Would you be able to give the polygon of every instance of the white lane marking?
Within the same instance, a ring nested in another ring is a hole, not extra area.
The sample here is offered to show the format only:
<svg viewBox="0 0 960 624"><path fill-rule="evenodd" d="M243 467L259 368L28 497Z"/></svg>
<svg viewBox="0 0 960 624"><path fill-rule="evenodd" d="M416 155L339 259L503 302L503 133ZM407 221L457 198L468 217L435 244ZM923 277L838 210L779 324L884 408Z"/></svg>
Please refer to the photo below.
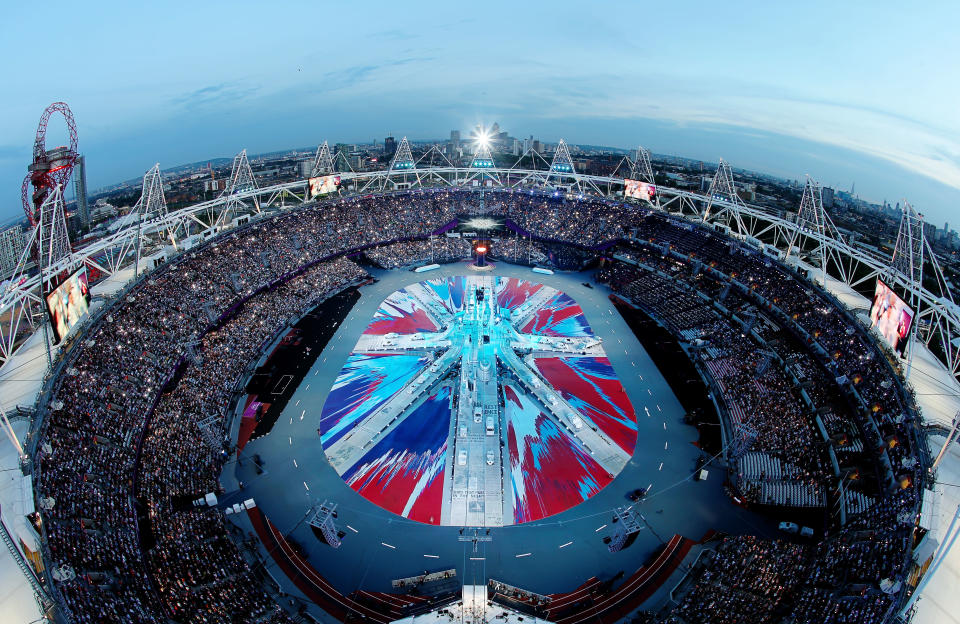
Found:
<svg viewBox="0 0 960 624"><path fill-rule="evenodd" d="M652 392L650 388L648 388L648 393L651 397L652 396Z"/></svg>
<svg viewBox="0 0 960 624"><path fill-rule="evenodd" d="M595 529L595 532L598 532L603 529L607 527L607 524L605 524Z"/></svg>
<svg viewBox="0 0 960 624"><path fill-rule="evenodd" d="M638 375L641 382L642 380L643 382L643 378L642 374L640 375Z"/></svg>
<svg viewBox="0 0 960 624"><path fill-rule="evenodd" d="M635 361L632 361L631 363L633 367L636 367Z"/></svg>
<svg viewBox="0 0 960 624"><path fill-rule="evenodd" d="M295 404L295 406L298 406L300 402L300 399L298 399Z"/></svg>
<svg viewBox="0 0 960 624"><path fill-rule="evenodd" d="M644 410L648 418L652 417L651 416L651 414L646 406L644 406Z"/></svg>
<svg viewBox="0 0 960 624"><path fill-rule="evenodd" d="M659 466L658 471L662 471L662 469L664 464L662 461Z"/></svg>
<svg viewBox="0 0 960 624"><path fill-rule="evenodd" d="M524 553L515 555L516 558L519 558L531 556L532 553L528 552L526 553Z"/></svg>
<svg viewBox="0 0 960 624"><path fill-rule="evenodd" d="M648 486L647 490L646 490L649 495L650 490L651 492L652 486L652 481Z"/></svg>
<svg viewBox="0 0 960 624"><path fill-rule="evenodd" d="M349 525L346 525L347 528L355 533L359 533L358 532L356 529Z"/></svg>
<svg viewBox="0 0 960 624"><path fill-rule="evenodd" d="M381 542L382 545L391 549L396 549L396 547L390 544L383 542Z"/></svg>
<svg viewBox="0 0 960 624"><path fill-rule="evenodd" d="M303 483L307 491L309 491L309 487L305 481L303 481Z"/></svg>
<svg viewBox="0 0 960 624"><path fill-rule="evenodd" d="M305 413L305 409L304 409L301 414L300 419L302 421L304 417Z"/></svg>
<svg viewBox="0 0 960 624"><path fill-rule="evenodd" d="M294 463L295 468L298 468L298 465L296 460L294 457L293 461L293 465Z"/></svg>
<svg viewBox="0 0 960 624"><path fill-rule="evenodd" d="M666 424L667 423L663 422L663 429L665 430L667 429Z"/></svg>
<svg viewBox="0 0 960 624"><path fill-rule="evenodd" d="M566 547L572 544L574 542L570 541L566 543L559 546L561 549Z"/></svg>
<svg viewBox="0 0 960 624"><path fill-rule="evenodd" d="M288 436L288 439L289 445L293 446L292 445L292 437Z"/></svg>
<svg viewBox="0 0 960 624"><path fill-rule="evenodd" d="M668 446L668 444L669 443L665 442L664 450L667 450Z"/></svg>
<svg viewBox="0 0 960 624"><path fill-rule="evenodd" d="M662 411L662 410L658 403L656 406L658 410L659 411L663 412Z"/></svg>
<svg viewBox="0 0 960 624"><path fill-rule="evenodd" d="M309 385L308 383L305 389L305 390L309 390L310 387L310 383Z"/></svg>
<svg viewBox="0 0 960 624"><path fill-rule="evenodd" d="M422 555L426 558L439 559L439 555L427 554Z"/></svg>
<svg viewBox="0 0 960 624"><path fill-rule="evenodd" d="M485 559L485 557L470 557L470 560L473 561L484 561Z"/></svg>

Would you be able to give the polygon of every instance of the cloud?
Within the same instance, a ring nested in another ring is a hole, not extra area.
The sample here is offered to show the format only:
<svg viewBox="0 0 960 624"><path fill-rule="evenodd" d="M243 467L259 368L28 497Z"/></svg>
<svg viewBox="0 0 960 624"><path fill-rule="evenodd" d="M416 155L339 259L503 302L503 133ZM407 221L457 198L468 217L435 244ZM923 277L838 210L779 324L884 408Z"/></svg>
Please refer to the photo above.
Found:
<svg viewBox="0 0 960 624"><path fill-rule="evenodd" d="M226 102L241 100L255 94L259 91L259 87L253 86L246 86L240 81L225 82L200 88L173 98L172 103L188 109L194 109L214 105L221 105Z"/></svg>
<svg viewBox="0 0 960 624"><path fill-rule="evenodd" d="M427 63L434 60L434 57L407 57L385 62L357 65L325 73L321 77L318 87L324 91L339 90L345 90L372 79L375 75L384 70L421 63Z"/></svg>
<svg viewBox="0 0 960 624"><path fill-rule="evenodd" d="M393 41L410 40L419 37L417 35L407 31L395 29L375 33L370 37L373 39L388 40Z"/></svg>
<svg viewBox="0 0 960 624"><path fill-rule="evenodd" d="M731 89L725 92L706 87L699 92L682 89L659 88L654 92L619 82L614 90L604 77L598 80L582 81L576 89L547 80L537 90L542 117L559 119L573 117L592 118L649 119L684 124L713 124L774 133L844 148L881 159L956 189L960 189L960 133L895 112L855 103L840 103L780 94L775 96L763 95L756 89ZM585 89L593 89L593 97L584 96Z"/></svg>

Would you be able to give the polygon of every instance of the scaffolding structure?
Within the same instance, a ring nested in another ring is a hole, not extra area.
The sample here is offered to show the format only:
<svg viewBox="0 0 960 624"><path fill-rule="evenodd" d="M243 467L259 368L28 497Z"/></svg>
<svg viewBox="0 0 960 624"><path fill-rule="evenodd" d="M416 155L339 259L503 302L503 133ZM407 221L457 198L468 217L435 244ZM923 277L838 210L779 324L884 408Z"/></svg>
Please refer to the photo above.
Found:
<svg viewBox="0 0 960 624"><path fill-rule="evenodd" d="M335 525L334 520L336 516L335 512L337 505L332 502L325 500L315 506L307 522L310 526L319 530L327 544L334 548L339 548L341 542L338 531Z"/></svg>

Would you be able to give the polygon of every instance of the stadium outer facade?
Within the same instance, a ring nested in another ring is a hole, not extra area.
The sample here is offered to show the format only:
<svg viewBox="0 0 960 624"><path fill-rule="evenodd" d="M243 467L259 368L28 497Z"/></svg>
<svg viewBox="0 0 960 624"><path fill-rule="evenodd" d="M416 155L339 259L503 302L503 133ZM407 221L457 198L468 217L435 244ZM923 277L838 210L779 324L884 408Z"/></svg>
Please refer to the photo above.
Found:
<svg viewBox="0 0 960 624"><path fill-rule="evenodd" d="M921 342L932 348L953 376L960 370L960 355L956 344L960 335L960 315L946 287L939 294L922 287L924 261L933 265L939 284L944 284L934 257L922 235L922 220L909 206L905 208L897 247L899 258L892 263L870 251L851 245L838 234L822 207L819 186L808 180L799 214L794 221L744 203L737 197L728 168L723 161L707 195L660 187L655 207L677 216L707 224L791 265L799 263L823 277L834 278L852 288L880 277L904 290L917 313L917 332L907 354L912 359L913 345ZM134 259L167 257L184 249L183 241L198 236L204 239L257 218L311 202L308 179L258 189L255 184L244 152L236 158L230 186L221 197L170 213L166 209L157 166L144 178L144 195L123 228L87 248L63 257L48 267L48 275L57 275L85 266L112 276L138 272ZM581 175L555 163L545 170L460 167L417 167L416 163L402 167L392 166L384 171L339 173L342 185L357 194L374 194L421 187L458 187L547 188L559 193L611 197L623 189L624 178ZM40 303L40 277L15 279L0 304L5 323L37 324L36 306ZM0 355L6 360L18 350L16 326L4 328ZM48 201L62 201L61 193L54 193ZM633 177L639 176L632 163Z"/></svg>

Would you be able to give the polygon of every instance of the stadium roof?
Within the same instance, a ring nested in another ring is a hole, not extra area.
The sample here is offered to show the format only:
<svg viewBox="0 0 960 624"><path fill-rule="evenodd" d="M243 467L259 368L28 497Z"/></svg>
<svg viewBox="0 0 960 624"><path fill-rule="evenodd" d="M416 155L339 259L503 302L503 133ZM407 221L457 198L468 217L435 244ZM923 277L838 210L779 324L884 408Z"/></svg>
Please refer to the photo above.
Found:
<svg viewBox="0 0 960 624"><path fill-rule="evenodd" d="M916 604L916 612L912 620L918 624L960 624L960 597L955 590L960 584L960 550L950 549L946 558L930 579ZM932 527L931 534L938 543L949 547L948 528L960 504L960 446L954 442L938 468L938 480L935 491L939 509L936 526ZM931 452L936 453L942 445L945 438L941 436L931 436L930 441ZM955 527L952 536L956 539L956 532L960 527Z"/></svg>

